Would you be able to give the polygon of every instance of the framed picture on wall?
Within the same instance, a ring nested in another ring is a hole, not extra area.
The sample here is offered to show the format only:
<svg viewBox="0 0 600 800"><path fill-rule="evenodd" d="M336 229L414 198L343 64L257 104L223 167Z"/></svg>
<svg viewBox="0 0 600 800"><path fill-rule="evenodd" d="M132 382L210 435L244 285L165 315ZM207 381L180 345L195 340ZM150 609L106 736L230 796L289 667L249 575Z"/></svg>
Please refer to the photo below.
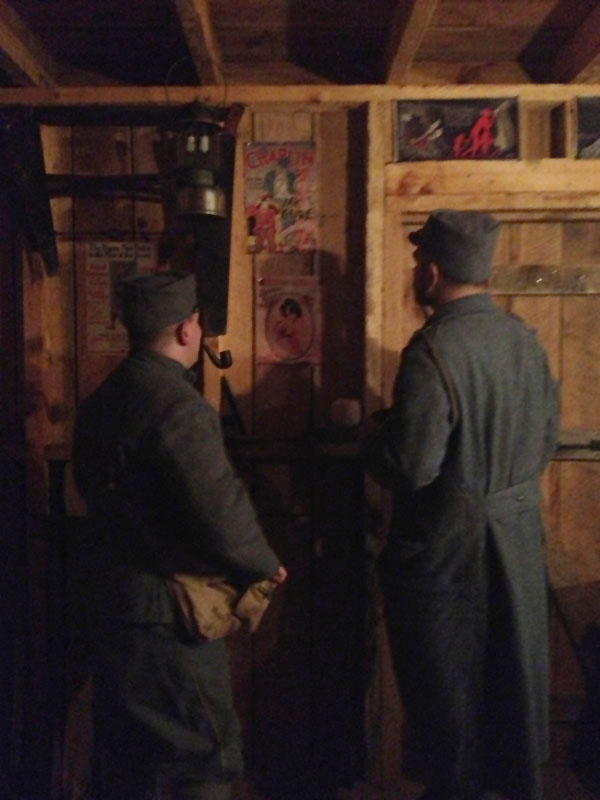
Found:
<svg viewBox="0 0 600 800"><path fill-rule="evenodd" d="M256 363L269 364L317 364L321 362L321 333L322 329L321 306L321 286L318 276L280 276L259 278L256 295Z"/></svg>
<svg viewBox="0 0 600 800"><path fill-rule="evenodd" d="M516 98L482 98L465 100L433 100L399 101L396 105L395 132L395 161L510 159L518 159L518 104Z"/></svg>
<svg viewBox="0 0 600 800"><path fill-rule="evenodd" d="M245 148L245 210L247 226L247 252L263 252L284 253L302 250L315 250L317 242L317 218L316 211L317 177L316 150L314 142L248 142Z"/></svg>
<svg viewBox="0 0 600 800"><path fill-rule="evenodd" d="M577 101L577 147L576 154L578 158L585 159L593 159L600 158L600 97L579 97Z"/></svg>

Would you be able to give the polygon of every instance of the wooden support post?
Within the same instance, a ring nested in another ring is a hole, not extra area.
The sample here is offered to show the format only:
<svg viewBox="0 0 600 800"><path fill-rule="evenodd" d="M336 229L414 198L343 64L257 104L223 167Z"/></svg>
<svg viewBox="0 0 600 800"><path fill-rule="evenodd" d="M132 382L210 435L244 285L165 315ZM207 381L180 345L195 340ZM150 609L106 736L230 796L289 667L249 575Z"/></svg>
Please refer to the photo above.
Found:
<svg viewBox="0 0 600 800"><path fill-rule="evenodd" d="M204 83L203 77L206 73L206 64L209 68L209 79L218 84L224 84L222 55L213 29L209 0L174 0L175 5L184 31L200 83Z"/></svg>
<svg viewBox="0 0 600 800"><path fill-rule="evenodd" d="M53 87L56 83L55 77L56 67L51 57L20 17L6 0L0 0L0 64L18 84L46 87Z"/></svg>
<svg viewBox="0 0 600 800"><path fill-rule="evenodd" d="M399 84L404 82L418 50L430 24L439 0L398 0L390 33L388 51L386 55L386 82Z"/></svg>

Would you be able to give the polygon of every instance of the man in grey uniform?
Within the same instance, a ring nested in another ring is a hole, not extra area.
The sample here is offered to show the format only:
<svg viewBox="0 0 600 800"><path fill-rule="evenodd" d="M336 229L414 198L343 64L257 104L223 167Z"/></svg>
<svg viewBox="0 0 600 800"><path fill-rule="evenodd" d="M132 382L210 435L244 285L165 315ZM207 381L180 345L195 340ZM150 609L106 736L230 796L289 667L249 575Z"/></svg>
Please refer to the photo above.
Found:
<svg viewBox="0 0 600 800"><path fill-rule="evenodd" d="M414 291L418 302L434 311L404 350L394 389L394 401L367 445L368 466L374 477L394 493L394 509L388 539L379 560L394 665L408 718L431 760L431 775L424 797L430 800L476 800L501 796L516 800L538 800L542 797L540 769L548 748L548 624L539 477L555 449L558 419L556 386L549 372L546 357L535 336L520 319L497 308L486 290L500 224L488 213L440 210L431 213L424 227L408 237L415 246Z"/></svg>
<svg viewBox="0 0 600 800"><path fill-rule="evenodd" d="M190 369L199 358L201 336L195 276L188 273L162 272L126 280L122 285L122 318L130 337L131 353L80 407L76 422L73 454L75 481L88 505L89 527L82 549L93 648L95 747L95 797L105 800L150 800L163 777L170 782L174 800L220 800L229 796L231 780L242 771L239 725L233 707L225 641L198 641L184 631L164 582L158 553L191 553L241 587L265 578L281 584L287 573L265 540L244 487L234 474L225 453L218 416L193 386L195 375ZM153 538L160 548L148 544Z"/></svg>

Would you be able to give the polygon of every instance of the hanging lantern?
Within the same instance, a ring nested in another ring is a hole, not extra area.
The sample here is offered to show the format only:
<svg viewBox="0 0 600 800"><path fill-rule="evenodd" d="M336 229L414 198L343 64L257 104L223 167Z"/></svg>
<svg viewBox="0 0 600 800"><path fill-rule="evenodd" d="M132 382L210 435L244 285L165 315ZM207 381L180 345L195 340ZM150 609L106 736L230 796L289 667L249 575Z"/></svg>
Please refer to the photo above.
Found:
<svg viewBox="0 0 600 800"><path fill-rule="evenodd" d="M175 187L175 214L181 217L191 217L208 216L222 218L228 217L228 206L226 190L228 182L228 153L221 134L221 126L215 110L196 101L185 108L180 120L171 132L173 137L172 165Z"/></svg>
<svg viewBox="0 0 600 800"><path fill-rule="evenodd" d="M237 126L245 108L237 103L229 107L215 108L196 102L179 109L177 113L162 130L160 140L156 143L155 152L160 174L165 216L165 231L168 231L172 249L167 259L178 268L191 269L196 273L203 298L203 328L207 336L217 336L225 333L227 322L228 284L231 238L231 218Z"/></svg>

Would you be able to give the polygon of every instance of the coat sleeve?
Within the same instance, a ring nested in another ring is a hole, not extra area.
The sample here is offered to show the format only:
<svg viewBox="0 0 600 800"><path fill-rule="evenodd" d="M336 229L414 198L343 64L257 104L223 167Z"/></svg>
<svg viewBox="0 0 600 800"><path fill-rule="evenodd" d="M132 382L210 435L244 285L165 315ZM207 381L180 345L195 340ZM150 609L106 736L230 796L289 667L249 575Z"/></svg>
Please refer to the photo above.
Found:
<svg viewBox="0 0 600 800"><path fill-rule="evenodd" d="M448 440L452 429L451 416L451 404L439 372L422 340L415 338L404 351L394 388L394 403L384 416L384 420L379 429L366 444L365 448L367 469L378 482L387 487L399 491L414 491L432 483L438 475L446 453Z"/></svg>
<svg viewBox="0 0 600 800"><path fill-rule="evenodd" d="M260 580L276 574L280 562L266 541L247 493L240 479L235 475L224 448L219 420L213 409L201 400L195 400L177 402L152 433L150 453L168 489L176 499L178 517L185 520L188 534L201 556L214 558L237 575L248 580Z"/></svg>

